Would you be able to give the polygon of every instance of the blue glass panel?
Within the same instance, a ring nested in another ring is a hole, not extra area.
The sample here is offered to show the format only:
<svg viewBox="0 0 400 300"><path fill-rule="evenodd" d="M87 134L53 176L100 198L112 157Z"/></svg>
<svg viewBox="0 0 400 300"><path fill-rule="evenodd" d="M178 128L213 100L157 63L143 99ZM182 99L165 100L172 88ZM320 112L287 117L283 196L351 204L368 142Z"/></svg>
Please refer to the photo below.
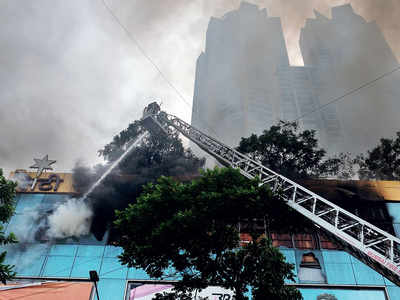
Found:
<svg viewBox="0 0 400 300"><path fill-rule="evenodd" d="M104 257L116 257L121 254L122 254L123 250L123 248L121 247L110 246L106 246L104 254Z"/></svg>
<svg viewBox="0 0 400 300"><path fill-rule="evenodd" d="M396 286L394 283L387 279L388 278L383 277L385 285L388 286Z"/></svg>
<svg viewBox="0 0 400 300"><path fill-rule="evenodd" d="M386 205L388 209L389 214L393 217L393 223L400 223L400 203L386 203Z"/></svg>
<svg viewBox="0 0 400 300"><path fill-rule="evenodd" d="M75 245L64 245L56 244L58 245L53 245L50 249L49 255L54 255L71 256L75 256L76 254L77 246Z"/></svg>
<svg viewBox="0 0 400 300"><path fill-rule="evenodd" d="M146 280L150 279L149 275L142 269L130 268L129 267L128 274L128 279L135 280Z"/></svg>
<svg viewBox="0 0 400 300"><path fill-rule="evenodd" d="M40 205L41 202L43 198L43 194L24 194L19 197L16 207L16 213L22 213L39 209Z"/></svg>
<svg viewBox="0 0 400 300"><path fill-rule="evenodd" d="M285 256L286 260L286 262L294 264L296 263L295 256L295 251L293 250L279 249L281 253Z"/></svg>
<svg viewBox="0 0 400 300"><path fill-rule="evenodd" d="M16 245L15 244L11 245L1 246L0 252L6 251L7 253L5 258L5 262L6 264L17 265L17 260L19 256L18 249Z"/></svg>
<svg viewBox="0 0 400 300"><path fill-rule="evenodd" d="M17 237L19 241L35 243L36 241L34 240L37 229L37 213L33 212L28 213L15 215L14 215L11 220L6 230L6 234L13 232Z"/></svg>
<svg viewBox="0 0 400 300"><path fill-rule="evenodd" d="M352 266L352 264L336 264L326 263L325 266L326 273L327 279L328 284L356 284L356 283Z"/></svg>
<svg viewBox="0 0 400 300"><path fill-rule="evenodd" d="M23 194L19 193L15 195L14 199L15 201L15 205L17 205L19 200Z"/></svg>
<svg viewBox="0 0 400 300"><path fill-rule="evenodd" d="M400 237L400 224L398 223L393 223L394 231L395 231L395 235L398 237Z"/></svg>
<svg viewBox="0 0 400 300"><path fill-rule="evenodd" d="M44 268L43 275L43 276L48 277L69 277L70 275L72 266L74 261L74 257L68 256L48 256L46 264Z"/></svg>
<svg viewBox="0 0 400 300"><path fill-rule="evenodd" d="M21 226L18 225L21 224L25 223L25 216L21 214L17 214L19 215L13 215L7 227L6 234L8 234L11 232L13 232L18 231Z"/></svg>
<svg viewBox="0 0 400 300"><path fill-rule="evenodd" d="M103 256L105 246L89 245L79 245L78 248L77 256L86 257L99 257Z"/></svg>
<svg viewBox="0 0 400 300"><path fill-rule="evenodd" d="M319 295L328 294L333 296L339 300L357 300L355 299L364 300L386 300L385 291L377 289L375 290L365 290L339 289L309 288L301 288L299 289L303 296L304 300L316 300Z"/></svg>
<svg viewBox="0 0 400 300"><path fill-rule="evenodd" d="M105 245L108 238L108 232L106 232L103 237L102 240L97 240L95 236L92 234L91 233L87 235L83 236L82 235L79 239L79 244L86 245Z"/></svg>
<svg viewBox="0 0 400 300"><path fill-rule="evenodd" d="M294 269L293 272L295 275L295 282L298 282L297 273L296 261L295 256L295 251L293 250L279 249L281 253L285 256L286 260L286 262L290 263L294 265ZM289 280L285 280L285 283L293 283L293 281Z"/></svg>
<svg viewBox="0 0 400 300"><path fill-rule="evenodd" d="M101 278L126 279L127 275L128 268L126 266L122 266L118 259L114 258L104 258L102 262L101 268L99 276Z"/></svg>
<svg viewBox="0 0 400 300"><path fill-rule="evenodd" d="M99 295L101 300L114 300L118 299L119 300L124 299L124 294L126 285L126 281L125 280L113 279L103 279L98 282Z"/></svg>
<svg viewBox="0 0 400 300"><path fill-rule="evenodd" d="M393 219L393 226L397 237L400 237L400 203L386 203L387 208L390 215Z"/></svg>
<svg viewBox="0 0 400 300"><path fill-rule="evenodd" d="M29 269L31 265L35 265L35 261L40 259L40 257L45 257L48 252L48 245L44 244L11 244L13 245L8 245L1 247L7 251L6 260L7 264L15 265L17 271L22 271L25 267Z"/></svg>
<svg viewBox="0 0 400 300"><path fill-rule="evenodd" d="M350 264L351 262L350 255L347 253L343 251L328 250L324 250L323 249L322 254L325 264L342 264L340 263Z"/></svg>
<svg viewBox="0 0 400 300"><path fill-rule="evenodd" d="M360 262L354 262L353 265L354 272L357 284L360 285L384 285L384 281L382 276L378 273L366 265Z"/></svg>
<svg viewBox="0 0 400 300"><path fill-rule="evenodd" d="M394 286L388 286L387 289L389 296L390 300L395 300L400 299L400 287Z"/></svg>
<svg viewBox="0 0 400 300"><path fill-rule="evenodd" d="M45 258L48 251L47 245L43 244L17 244L13 245L8 245L7 247L6 263L13 265L15 265L15 270L19 276L39 276L42 269Z"/></svg>
<svg viewBox="0 0 400 300"><path fill-rule="evenodd" d="M56 206L67 201L68 197L69 198L71 197L69 195L55 194L45 194L43 198L41 204L41 209L44 210L48 210L52 209Z"/></svg>
<svg viewBox="0 0 400 300"><path fill-rule="evenodd" d="M78 245L79 243L79 239L75 237L73 238L67 238L59 239L61 238L56 239L57 246L58 245Z"/></svg>
<svg viewBox="0 0 400 300"><path fill-rule="evenodd" d="M76 257L72 270L71 275L71 277L82 278L88 278L89 276L89 271L92 270L96 270L99 274L99 271L101 263L101 257Z"/></svg>
<svg viewBox="0 0 400 300"><path fill-rule="evenodd" d="M45 260L45 256L40 256L36 257L31 257L33 258L25 257L20 257L17 264L15 266L15 270L17 274L17 276L39 276L44 262Z"/></svg>

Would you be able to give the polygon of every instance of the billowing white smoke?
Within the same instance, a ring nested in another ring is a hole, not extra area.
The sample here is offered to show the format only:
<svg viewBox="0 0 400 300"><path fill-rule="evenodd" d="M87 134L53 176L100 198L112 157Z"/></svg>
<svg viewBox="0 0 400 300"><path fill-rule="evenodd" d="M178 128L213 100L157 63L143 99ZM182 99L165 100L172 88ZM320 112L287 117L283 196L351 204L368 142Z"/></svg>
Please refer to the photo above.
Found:
<svg viewBox="0 0 400 300"><path fill-rule="evenodd" d="M29 189L33 181L33 179L27 174L23 172L16 172L13 179L17 184L17 187L21 190L25 190Z"/></svg>
<svg viewBox="0 0 400 300"><path fill-rule="evenodd" d="M40 216L36 206L34 209L30 210L27 209L23 210L23 214L24 218L19 221L18 226L13 227L12 231L17 237L19 243L30 243L34 241L36 232L38 228L45 226L44 221L40 219Z"/></svg>
<svg viewBox="0 0 400 300"><path fill-rule="evenodd" d="M65 203L60 205L54 210L52 214L48 216L48 224L49 228L46 235L50 238L55 238L78 237L89 233L92 219L93 213L90 206L86 202L81 199L70 199Z"/></svg>

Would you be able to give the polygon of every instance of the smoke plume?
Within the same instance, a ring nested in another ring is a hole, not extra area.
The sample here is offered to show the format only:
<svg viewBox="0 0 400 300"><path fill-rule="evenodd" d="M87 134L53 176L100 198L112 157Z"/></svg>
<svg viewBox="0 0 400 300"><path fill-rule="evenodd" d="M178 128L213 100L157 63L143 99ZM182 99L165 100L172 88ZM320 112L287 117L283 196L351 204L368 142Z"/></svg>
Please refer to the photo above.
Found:
<svg viewBox="0 0 400 300"><path fill-rule="evenodd" d="M30 188L31 184L32 184L33 180L29 175L24 172L16 172L13 178L13 179L17 184L18 189L24 191Z"/></svg>
<svg viewBox="0 0 400 300"><path fill-rule="evenodd" d="M52 214L48 216L48 224L49 228L46 235L50 238L56 238L77 237L88 234L90 229L93 213L90 207L86 202L81 199L77 199L71 198L66 203L62 204L55 209Z"/></svg>
<svg viewBox="0 0 400 300"><path fill-rule="evenodd" d="M0 70L0 81L3 88L0 92L2 107L0 111L0 127L8 130L1 130L0 165L5 168L13 169L29 165L33 155L41 155L46 153L58 160L58 168L69 170L79 156L91 163L95 163L93 153L106 142L108 137L122 128L126 122L139 115L143 96L163 97L167 110L186 119L190 119L190 110L158 74L101 4L101 1L63 1L59 6L48 0L26 1L3 0L0 5L0 41L5 59ZM117 0L107 2L121 22L140 43L145 51L158 65L165 75L186 97L189 103L193 90L196 59L204 47L205 35L210 16L219 16L239 7L240 0L167 0L125 1ZM313 8L329 16L330 7L350 2L356 11L368 20L376 20L393 50L400 60L400 38L399 29L400 1L393 0L247 0L262 7L266 7L270 16L281 17L291 63L302 64L298 42L300 30L307 18L314 17Z"/></svg>
<svg viewBox="0 0 400 300"><path fill-rule="evenodd" d="M143 138L141 144L131 150L91 193L87 195L87 200L93 213L90 230L98 240L102 240L107 229L111 228L110 234L111 242L116 234L111 226L115 216L115 210L122 210L135 201L142 191L145 184L156 181L161 176L172 176L180 180L187 180L199 174L199 170L204 164L204 159L197 158L190 150L183 147L182 142L177 135L168 136L151 134ZM145 131L140 122L135 121L117 135L99 152L107 161L106 165L92 168L79 164L74 168L73 178L75 189L82 194L86 193L111 165L117 162L132 142L136 140Z"/></svg>
<svg viewBox="0 0 400 300"><path fill-rule="evenodd" d="M13 229L13 233L17 236L18 242L22 244L34 242L38 228L43 228L45 225L45 221L41 217L39 211L35 209L31 209L23 211L24 218L19 221L18 226Z"/></svg>

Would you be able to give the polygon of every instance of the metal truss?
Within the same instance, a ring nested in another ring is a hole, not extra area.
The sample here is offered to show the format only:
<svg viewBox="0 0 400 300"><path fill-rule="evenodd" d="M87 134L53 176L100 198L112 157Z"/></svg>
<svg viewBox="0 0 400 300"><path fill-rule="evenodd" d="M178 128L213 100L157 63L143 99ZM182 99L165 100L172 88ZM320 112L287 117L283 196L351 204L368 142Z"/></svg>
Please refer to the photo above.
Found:
<svg viewBox="0 0 400 300"><path fill-rule="evenodd" d="M185 136L223 164L240 170L241 174L251 179L258 177L262 184L268 184L273 191L279 191L281 196L289 206L313 222L316 226L325 231L335 240L345 246L347 251L395 283L400 286L400 239L386 232L371 224L285 177L267 168L257 161L220 142L214 138L207 135L178 118L163 112L157 112L153 114L146 114L143 119L148 125L152 122L152 127L158 127L168 134L174 129Z"/></svg>

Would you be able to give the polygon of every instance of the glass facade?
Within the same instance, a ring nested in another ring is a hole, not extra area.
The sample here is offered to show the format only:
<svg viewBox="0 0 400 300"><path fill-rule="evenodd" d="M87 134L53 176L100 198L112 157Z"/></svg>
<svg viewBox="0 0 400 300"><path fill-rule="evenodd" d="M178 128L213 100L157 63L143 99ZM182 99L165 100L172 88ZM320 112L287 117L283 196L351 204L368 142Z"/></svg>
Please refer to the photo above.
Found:
<svg viewBox="0 0 400 300"><path fill-rule="evenodd" d="M100 242L90 235L78 240L69 239L59 240L55 243L43 240L41 235L34 228L44 220L40 217L49 213L57 203L65 202L68 196L59 194L18 194L17 199L16 213L6 227L6 232L15 232L21 243L5 247L8 251L5 263L14 264L18 276L25 277L52 278L89 278L89 270L96 270L100 278L99 284L100 299L104 300L125 299L128 282L135 282L151 279L144 270L131 268L121 265L117 256L123 252L121 248L106 244L107 235ZM377 300L384 299L391 300L400 299L400 288L395 285L367 266L342 250L329 250L335 247L323 238L306 235L275 235L275 244L279 243L280 248L287 261L295 265L296 283L299 287L305 300L331 300L338 299L342 300L351 299L372 299ZM390 203L389 210L396 218L400 203ZM399 221L394 217L394 223Z"/></svg>
<svg viewBox="0 0 400 300"><path fill-rule="evenodd" d="M387 296L384 289L355 289L323 288L299 288L303 296L304 300L352 300L356 299L369 300L386 300Z"/></svg>

